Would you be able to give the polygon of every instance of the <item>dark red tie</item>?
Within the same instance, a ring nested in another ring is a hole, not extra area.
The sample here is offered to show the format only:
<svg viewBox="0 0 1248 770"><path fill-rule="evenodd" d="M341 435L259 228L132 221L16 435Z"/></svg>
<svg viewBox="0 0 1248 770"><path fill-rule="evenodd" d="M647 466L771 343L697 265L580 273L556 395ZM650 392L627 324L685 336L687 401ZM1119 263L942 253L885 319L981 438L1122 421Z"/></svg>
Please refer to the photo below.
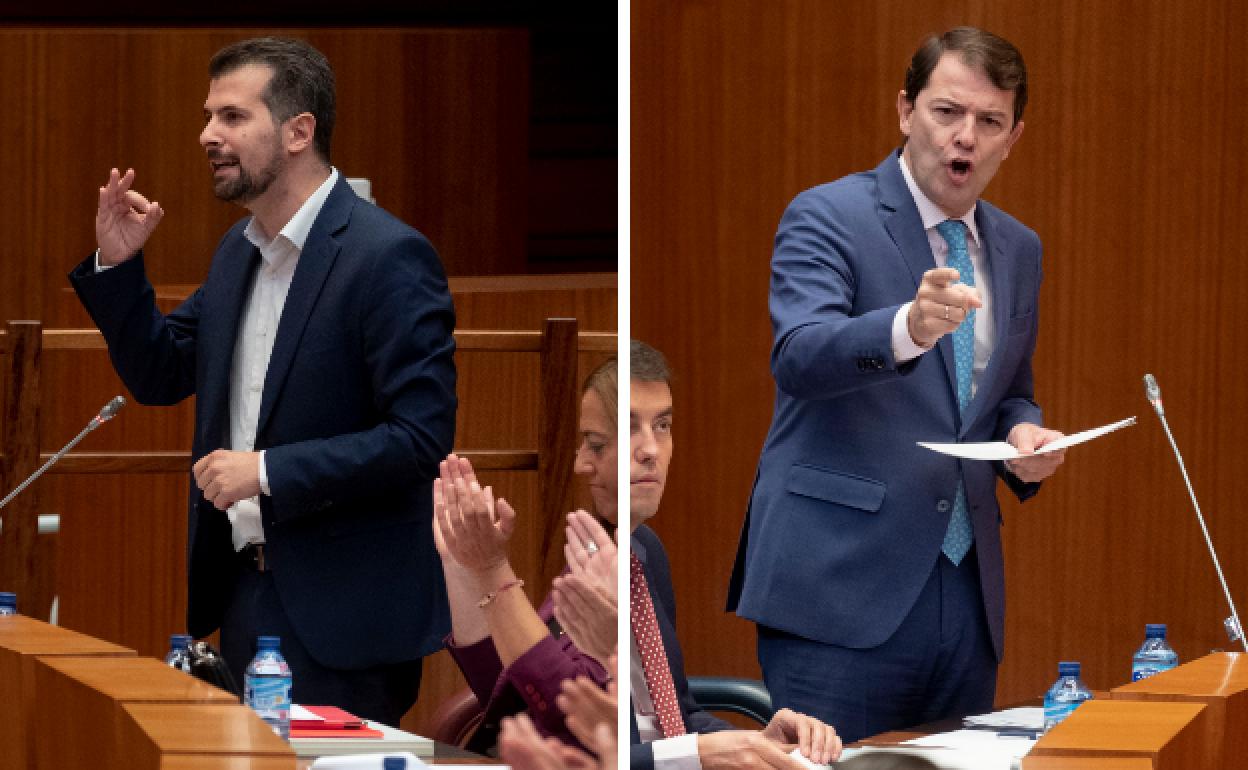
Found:
<svg viewBox="0 0 1248 770"><path fill-rule="evenodd" d="M644 676L664 738L684 735L686 731L676 695L670 667L661 636L654 607L641 562L635 554L630 554L630 592L631 630L641 656Z"/></svg>

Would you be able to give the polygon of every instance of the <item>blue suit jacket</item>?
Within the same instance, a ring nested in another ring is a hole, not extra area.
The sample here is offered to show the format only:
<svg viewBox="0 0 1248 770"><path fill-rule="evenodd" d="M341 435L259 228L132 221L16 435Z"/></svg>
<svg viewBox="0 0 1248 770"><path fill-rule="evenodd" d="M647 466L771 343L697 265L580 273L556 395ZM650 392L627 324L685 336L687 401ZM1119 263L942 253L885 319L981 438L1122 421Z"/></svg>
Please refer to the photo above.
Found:
<svg viewBox="0 0 1248 770"><path fill-rule="evenodd" d="M894 152L875 169L802 192L789 206L780 223L773 253L770 309L774 332L770 366L777 386L773 421L761 455L730 586L728 608L762 624L822 642L854 648L872 648L888 639L911 609L939 555L960 475L965 481L987 616L997 656L1002 655L1004 590L996 480L999 474L1023 500L1039 486L1022 484L998 463L956 460L918 447L916 441L942 442L1003 440L1017 422L1042 423L1034 400L1031 363L1038 325L1041 248L1036 234L991 204L979 201L975 218L988 259L997 342L967 413L959 414L951 334L942 338L935 349L898 367L891 351L891 325L899 306L913 299L924 272L936 265L917 209Z"/></svg>
<svg viewBox="0 0 1248 770"><path fill-rule="evenodd" d="M262 395L255 446L264 450L271 496L260 496L267 560L286 613L307 650L323 664L347 670L412 659L439 650L450 623L442 576L431 533L431 482L439 462L452 448L456 406L452 307L442 266L423 235L355 195L341 177L318 215L299 258L279 324ZM193 461L229 443L229 380L240 318L261 256L243 234L245 219L234 226L220 242L203 285L168 317L157 311L141 255L115 268L95 275L90 257L70 274L71 283L107 341L112 362L135 399L146 404L171 404L196 395ZM205 500L192 481L189 512L189 632L199 638L218 628L237 573L227 517Z"/></svg>
<svg viewBox="0 0 1248 770"><path fill-rule="evenodd" d="M656 534L643 524L633 532L630 543L631 550L641 561L655 609L661 635L686 728L689 733L706 733L733 728L731 724L714 716L700 707L690 693L679 642L676 636L675 623L676 604L671 579L670 566L664 547ZM630 710L631 730L631 748L630 767L634 770L647 770L654 767L652 746L641 743L634 712Z"/></svg>

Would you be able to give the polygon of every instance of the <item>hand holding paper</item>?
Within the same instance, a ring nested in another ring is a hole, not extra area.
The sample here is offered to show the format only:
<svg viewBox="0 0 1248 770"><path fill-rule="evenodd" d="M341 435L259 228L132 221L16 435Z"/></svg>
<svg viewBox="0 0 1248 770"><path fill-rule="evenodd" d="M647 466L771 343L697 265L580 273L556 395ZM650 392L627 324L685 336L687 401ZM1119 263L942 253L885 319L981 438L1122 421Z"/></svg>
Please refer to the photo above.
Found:
<svg viewBox="0 0 1248 770"><path fill-rule="evenodd" d="M1013 460L1023 457L1014 446L1005 442L951 443L917 442L919 445L936 452L966 459L985 460ZM1131 417L1115 423L1069 435L1048 443L1035 451L1037 455L1060 450L1094 439L1124 427L1136 424L1136 417Z"/></svg>
<svg viewBox="0 0 1248 770"><path fill-rule="evenodd" d="M1037 454L1037 452L1057 442L1065 436L1061 432L1024 422L1018 424L1010 431L1007 442L1017 450L1021 456L1017 459L1005 460L1005 467L1016 477L1025 483L1036 483L1044 480L1054 473L1064 460L1065 449L1051 450Z"/></svg>

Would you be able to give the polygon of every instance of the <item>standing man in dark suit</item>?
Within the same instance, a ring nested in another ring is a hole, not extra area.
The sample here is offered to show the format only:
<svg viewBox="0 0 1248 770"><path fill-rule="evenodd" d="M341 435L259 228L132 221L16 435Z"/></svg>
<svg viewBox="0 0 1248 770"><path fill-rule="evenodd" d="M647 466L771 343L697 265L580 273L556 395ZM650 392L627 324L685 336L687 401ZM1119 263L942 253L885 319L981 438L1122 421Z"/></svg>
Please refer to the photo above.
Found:
<svg viewBox="0 0 1248 770"><path fill-rule="evenodd" d="M781 220L773 254L770 308L774 331L771 366L776 385L774 417L760 460L730 588L729 609L758 623L758 656L774 701L833 722L847 742L889 729L991 709L1003 646L1004 588L996 481L999 476L1022 501L1062 462L1062 453L1031 454L1062 434L1044 428L1033 395L1031 359L1037 337L1041 250L1037 234L979 197L1021 135L1028 82L1022 56L1009 41L965 26L928 39L915 53L896 103L904 145L875 168L799 194ZM1006 440L1024 456L1004 463L962 461L918 447L916 441L973 442Z"/></svg>
<svg viewBox="0 0 1248 770"><path fill-rule="evenodd" d="M657 514L672 454L672 400L669 369L663 354L646 344L633 339L630 351L630 523L632 528L630 568L631 675L631 767L637 770L706 770L761 767L801 770L802 764L787 754L796 748L813 761L826 764L840 756L841 743L835 730L817 719L781 708L762 731L738 730L700 708L689 692L680 646L675 633L675 599L667 555L657 535L643 523Z"/></svg>
<svg viewBox="0 0 1248 770"><path fill-rule="evenodd" d="M234 43L213 56L201 143L206 152L215 194L252 212L220 241L203 286L167 317L156 309L141 249L164 211L131 188L135 173L113 171L101 190L96 225L98 251L73 270L69 279L107 341L113 365L137 401L168 405L196 395L189 519L189 631L199 638L219 628L225 660L240 681L258 634L276 634L292 670L295 702L333 705L394 726L417 698L423 656L441 648L449 623L441 572L431 536L431 482L452 444L456 409L452 304L440 261L423 235L355 195L329 160L335 98L333 73L323 54L302 41L265 38Z"/></svg>

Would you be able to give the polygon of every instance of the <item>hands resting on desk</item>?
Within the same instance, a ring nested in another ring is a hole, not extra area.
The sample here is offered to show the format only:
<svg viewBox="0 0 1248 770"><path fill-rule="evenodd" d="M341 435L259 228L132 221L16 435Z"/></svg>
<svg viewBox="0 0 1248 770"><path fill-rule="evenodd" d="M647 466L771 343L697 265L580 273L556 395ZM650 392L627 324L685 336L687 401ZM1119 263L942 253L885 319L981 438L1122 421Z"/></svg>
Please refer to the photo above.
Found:
<svg viewBox="0 0 1248 770"><path fill-rule="evenodd" d="M698 754L703 770L735 770L739 768L781 768L785 770L805 770L802 764L788 754L796 747L803 756L818 764L828 764L841 756L842 742L834 729L815 718L786 709L780 709L762 731L729 730L698 735Z"/></svg>

